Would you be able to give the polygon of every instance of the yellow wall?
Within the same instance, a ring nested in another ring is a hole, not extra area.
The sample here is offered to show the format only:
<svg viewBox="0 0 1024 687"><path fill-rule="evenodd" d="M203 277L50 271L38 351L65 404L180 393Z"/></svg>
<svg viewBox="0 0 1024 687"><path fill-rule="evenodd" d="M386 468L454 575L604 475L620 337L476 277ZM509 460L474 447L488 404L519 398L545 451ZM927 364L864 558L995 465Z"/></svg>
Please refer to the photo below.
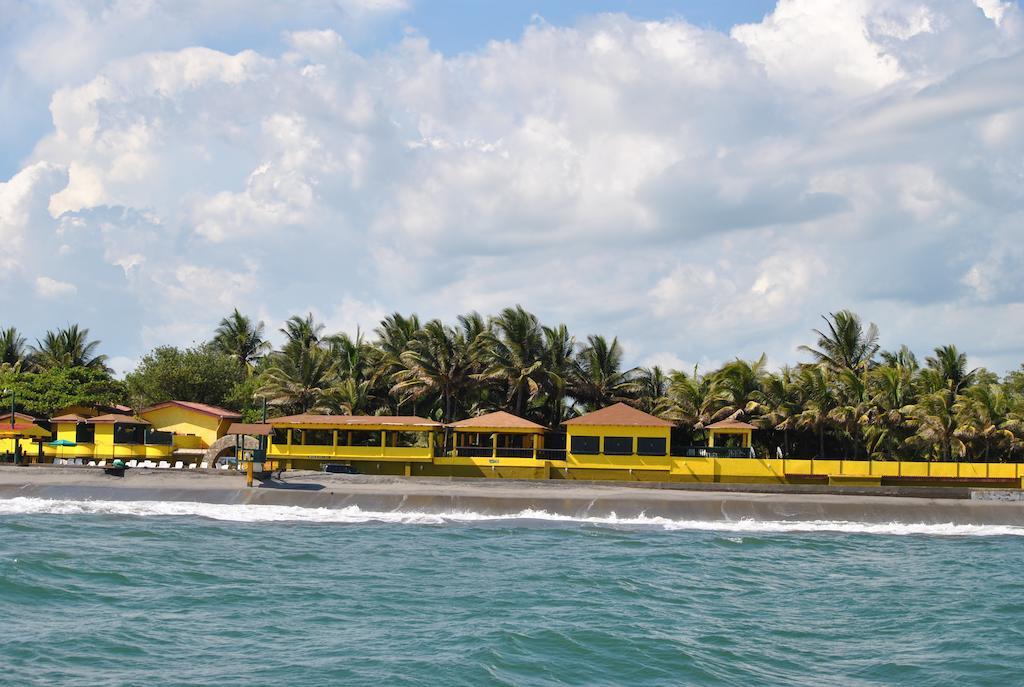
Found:
<svg viewBox="0 0 1024 687"><path fill-rule="evenodd" d="M632 469L647 470L668 470L672 462L671 457L645 456L636 455L636 439L641 437L650 438L664 438L668 452L670 439L670 427L638 427L583 425L570 424L566 426L567 430L566 445L566 466L571 467ZM634 454L630 456L624 455L608 456L602 455L574 455L571 450L573 436L599 436L602 451L605 437L632 437Z"/></svg>
<svg viewBox="0 0 1024 687"><path fill-rule="evenodd" d="M187 446L183 444L176 444L184 448L207 448L225 434L230 424L230 420L222 420L215 416L179 406L172 405L143 412L140 416L151 423L154 429L161 431L170 431L178 435L194 435L200 438L200 446Z"/></svg>
<svg viewBox="0 0 1024 687"><path fill-rule="evenodd" d="M114 458L131 459L145 459L164 460L170 458L173 446L134 444L113 444L113 424L96 424L94 458L99 459L110 459Z"/></svg>
<svg viewBox="0 0 1024 687"><path fill-rule="evenodd" d="M313 424L291 425L275 427L275 429L319 429L345 431L372 431L379 432L390 431L419 432L427 434L428 442L427 447L357 446L326 446L284 445L275 443L273 435L269 436L268 457L281 458L328 460L356 460L379 459L386 461L430 462L433 458L434 448L434 429L418 427L401 427L381 425L345 425Z"/></svg>

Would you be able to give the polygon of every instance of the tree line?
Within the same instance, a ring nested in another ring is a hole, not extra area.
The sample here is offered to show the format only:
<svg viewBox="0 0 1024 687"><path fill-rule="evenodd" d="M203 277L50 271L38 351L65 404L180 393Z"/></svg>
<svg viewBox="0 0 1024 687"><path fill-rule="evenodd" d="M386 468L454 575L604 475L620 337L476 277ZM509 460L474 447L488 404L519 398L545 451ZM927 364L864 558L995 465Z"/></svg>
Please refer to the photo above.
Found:
<svg viewBox="0 0 1024 687"><path fill-rule="evenodd" d="M0 330L0 388L16 390L19 408L42 417L71 404L124 403L136 408L175 398L229 407L256 421L265 400L272 416L298 413L420 415L444 422L502 409L554 428L569 417L623 401L676 423L672 438L674 448L704 443L707 425L732 417L758 426L754 444L760 451L802 457L1002 461L1024 458L1024 367L1001 377L987 370L969 368L966 355L951 345L937 347L922 360L907 348L880 350L878 329L847 309L824 316L814 344L799 347L811 360L769 371L764 354L756 360L735 359L714 370L665 370L657 366L625 368L619 340L595 334L578 340L565 325L547 326L519 305L488 317L472 312L451 324L395 313L385 318L371 334L330 333L311 315L290 317L281 328L284 344L275 350L267 340L265 325L235 310L221 321L212 339L187 349L161 345L147 354L124 380L114 379L96 340L77 325L50 332L30 346L14 327Z"/></svg>

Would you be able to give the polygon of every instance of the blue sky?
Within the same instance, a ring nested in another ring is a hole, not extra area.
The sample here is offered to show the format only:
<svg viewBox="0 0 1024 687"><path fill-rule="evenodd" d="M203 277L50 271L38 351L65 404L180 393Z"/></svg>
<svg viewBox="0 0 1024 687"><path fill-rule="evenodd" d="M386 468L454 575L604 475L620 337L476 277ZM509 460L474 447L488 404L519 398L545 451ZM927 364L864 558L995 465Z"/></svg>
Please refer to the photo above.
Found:
<svg viewBox="0 0 1024 687"><path fill-rule="evenodd" d="M471 308L487 313L520 302L547 322L565 322L580 337L596 332L620 336L631 363L686 368L768 353L772 365L794 361L822 314L849 306L880 326L885 347L909 344L923 355L939 344L956 343L977 363L1006 371L1024 361L1024 162L1024 16L1018 3L1005 0L804 0L709 2L415 2L411 0L312 0L256 5L240 0L182 0L172 3L101 0L0 0L0 242L0 326L16 325L31 338L75 320L90 328L123 371L155 344L201 342L233 306L264 319L272 332L289 315L312 311L334 330L369 330L394 309L449 320Z"/></svg>

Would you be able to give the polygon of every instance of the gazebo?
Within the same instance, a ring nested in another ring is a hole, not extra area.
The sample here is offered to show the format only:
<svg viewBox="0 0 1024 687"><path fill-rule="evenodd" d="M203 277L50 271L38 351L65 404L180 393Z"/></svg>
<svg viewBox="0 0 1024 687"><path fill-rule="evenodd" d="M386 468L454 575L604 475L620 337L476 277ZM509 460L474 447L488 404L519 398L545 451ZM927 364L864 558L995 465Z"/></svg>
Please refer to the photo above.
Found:
<svg viewBox="0 0 1024 687"><path fill-rule="evenodd" d="M454 456L459 457L505 457L538 458L538 451L543 449L544 426L504 411L497 411L446 425L454 432Z"/></svg>
<svg viewBox="0 0 1024 687"><path fill-rule="evenodd" d="M708 447L716 447L716 439L719 439L719 445L721 445L721 438L732 436L740 436L740 448L750 448L752 445L752 432L757 428L749 423L733 419L727 419L707 425L708 435Z"/></svg>

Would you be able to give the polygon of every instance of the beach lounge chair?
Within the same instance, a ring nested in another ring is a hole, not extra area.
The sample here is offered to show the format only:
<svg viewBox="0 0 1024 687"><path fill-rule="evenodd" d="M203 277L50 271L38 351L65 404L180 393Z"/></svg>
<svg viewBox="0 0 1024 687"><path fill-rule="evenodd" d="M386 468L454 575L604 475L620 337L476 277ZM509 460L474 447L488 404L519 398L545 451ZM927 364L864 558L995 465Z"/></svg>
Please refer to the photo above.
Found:
<svg viewBox="0 0 1024 687"><path fill-rule="evenodd" d="M137 460L133 459L128 461L127 460L126 466L130 468L134 468L138 466Z"/></svg>
<svg viewBox="0 0 1024 687"><path fill-rule="evenodd" d="M226 464L221 464L218 468L222 470L226 470L230 467Z"/></svg>
<svg viewBox="0 0 1024 687"><path fill-rule="evenodd" d="M188 469L192 470L197 468L197 464L195 463L191 463L188 465Z"/></svg>
<svg viewBox="0 0 1024 687"><path fill-rule="evenodd" d="M78 466L82 465L82 460L79 458L75 458L77 459L73 459L73 463L71 464Z"/></svg>
<svg viewBox="0 0 1024 687"><path fill-rule="evenodd" d="M200 466L201 469L208 469L209 465L208 462L204 461L203 461Z"/></svg>
<svg viewBox="0 0 1024 687"><path fill-rule="evenodd" d="M183 469L184 465L183 461L178 461L173 465L174 469Z"/></svg>
<svg viewBox="0 0 1024 687"><path fill-rule="evenodd" d="M105 467L107 463L106 459L105 459L98 461L98 467Z"/></svg>
<svg viewBox="0 0 1024 687"><path fill-rule="evenodd" d="M171 466L169 462L167 461L160 461L157 467L161 469L169 469Z"/></svg>
<svg viewBox="0 0 1024 687"><path fill-rule="evenodd" d="M95 460L91 460L90 462L89 460L88 466L93 466L94 468L97 464Z"/></svg>

